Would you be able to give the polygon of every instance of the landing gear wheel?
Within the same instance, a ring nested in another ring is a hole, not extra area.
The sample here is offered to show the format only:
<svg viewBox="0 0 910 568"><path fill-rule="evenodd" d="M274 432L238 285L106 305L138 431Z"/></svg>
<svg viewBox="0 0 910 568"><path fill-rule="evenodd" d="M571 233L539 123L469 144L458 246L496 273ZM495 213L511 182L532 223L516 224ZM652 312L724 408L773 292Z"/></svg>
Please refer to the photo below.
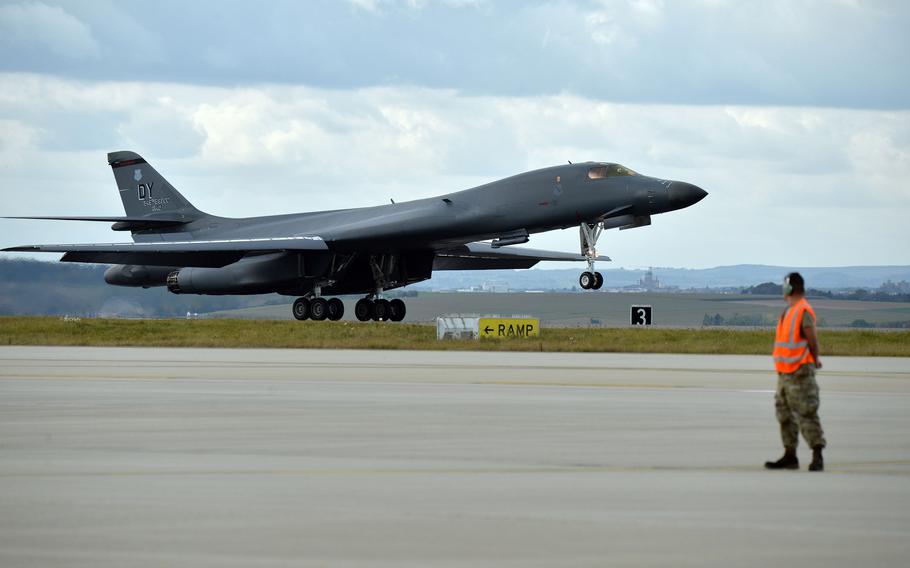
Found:
<svg viewBox="0 0 910 568"><path fill-rule="evenodd" d="M402 321L405 317L406 313L406 306L404 302L400 299L396 298L389 302L390 313L389 314L389 318L391 321L398 322Z"/></svg>
<svg viewBox="0 0 910 568"><path fill-rule="evenodd" d="M311 311L310 306L310 301L306 298L299 298L294 301L292 308L292 312L295 318L295 319L303 321L309 319Z"/></svg>
<svg viewBox="0 0 910 568"><path fill-rule="evenodd" d="M325 320L328 314L328 302L323 298L319 297L312 300L310 306L311 318L316 321L320 321Z"/></svg>
<svg viewBox="0 0 910 568"><path fill-rule="evenodd" d="M328 310L327 316L329 320L334 321L338 321L343 317L344 313L344 303L340 299L336 298L332 298L328 300L327 306Z"/></svg>
<svg viewBox="0 0 910 568"><path fill-rule="evenodd" d="M361 298L355 305L354 314L357 320L361 321L361 322L370 320L372 316L372 306L373 302L367 298Z"/></svg>
<svg viewBox="0 0 910 568"><path fill-rule="evenodd" d="M596 278L594 274L590 272L586 271L580 275L579 280L579 284L581 288L587 290L592 288L596 282Z"/></svg>
<svg viewBox="0 0 910 568"><path fill-rule="evenodd" d="M597 290L598 290L602 287L604 283L604 279L603 275L599 272L595 272L594 274L595 278L595 282L593 286L592 285L592 289Z"/></svg>
<svg viewBox="0 0 910 568"><path fill-rule="evenodd" d="M375 321L385 321L389 319L390 309L390 301L383 299L379 299L374 302L372 308L372 319Z"/></svg>

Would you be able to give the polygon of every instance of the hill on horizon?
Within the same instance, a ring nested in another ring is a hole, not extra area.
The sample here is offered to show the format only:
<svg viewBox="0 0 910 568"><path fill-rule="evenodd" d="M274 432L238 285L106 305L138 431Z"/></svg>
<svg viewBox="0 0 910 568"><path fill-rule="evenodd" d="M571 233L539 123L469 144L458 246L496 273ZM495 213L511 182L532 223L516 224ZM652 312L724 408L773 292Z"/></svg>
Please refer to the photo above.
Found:
<svg viewBox="0 0 910 568"><path fill-rule="evenodd" d="M26 259L0 258L0 315L105 315L125 317L182 317L188 312L201 313L292 302L292 298L275 294L247 296L207 296L170 294L164 287L146 289L109 286L103 281L104 265L51 262ZM479 288L488 282L502 282L512 290L574 291L578 288L577 278L582 270L578 268L552 269L435 272L432 280L409 286L408 290L422 291ZM779 282L782 276L795 268L757 265L739 265L707 269L653 268L654 275L665 286L706 289L741 289L765 282ZM806 278L809 287L821 289L852 288L876 288L886 281L910 281L910 266L797 268ZM605 289L636 285L647 270L608 269L603 271L606 280Z"/></svg>

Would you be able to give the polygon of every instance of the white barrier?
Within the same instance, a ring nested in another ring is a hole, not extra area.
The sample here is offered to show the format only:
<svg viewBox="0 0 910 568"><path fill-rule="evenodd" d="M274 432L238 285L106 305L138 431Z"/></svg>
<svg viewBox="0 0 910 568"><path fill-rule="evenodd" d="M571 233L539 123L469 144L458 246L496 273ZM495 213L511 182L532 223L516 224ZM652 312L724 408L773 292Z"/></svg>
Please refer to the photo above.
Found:
<svg viewBox="0 0 910 568"><path fill-rule="evenodd" d="M478 339L479 316L446 315L437 317L437 340L450 339Z"/></svg>

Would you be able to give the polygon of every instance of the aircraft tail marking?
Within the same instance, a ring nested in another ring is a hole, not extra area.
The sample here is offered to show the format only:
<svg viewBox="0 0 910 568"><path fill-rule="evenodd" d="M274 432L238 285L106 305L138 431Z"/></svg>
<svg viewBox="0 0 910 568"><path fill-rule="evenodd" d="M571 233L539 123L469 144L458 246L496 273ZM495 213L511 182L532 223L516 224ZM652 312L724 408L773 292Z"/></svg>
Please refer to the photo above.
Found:
<svg viewBox="0 0 910 568"><path fill-rule="evenodd" d="M183 219L187 222L207 216L207 214L197 209L184 197L140 155L129 151L120 151L108 153L108 161L112 169L127 217L160 216L165 213L169 217Z"/></svg>

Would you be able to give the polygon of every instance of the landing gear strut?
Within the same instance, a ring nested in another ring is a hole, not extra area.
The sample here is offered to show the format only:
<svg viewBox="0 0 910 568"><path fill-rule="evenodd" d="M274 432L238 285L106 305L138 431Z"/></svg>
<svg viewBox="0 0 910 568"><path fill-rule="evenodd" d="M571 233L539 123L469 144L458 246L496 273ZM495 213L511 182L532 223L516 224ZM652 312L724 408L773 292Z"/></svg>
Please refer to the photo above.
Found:
<svg viewBox="0 0 910 568"><path fill-rule="evenodd" d="M584 255L587 262L587 270L580 275L579 280L579 284L582 289L589 290L598 290L603 286L604 280L603 275L595 270L595 261L597 257L596 246L597 242L603 231L603 223L592 224L586 223L580 223L580 242L582 255Z"/></svg>

